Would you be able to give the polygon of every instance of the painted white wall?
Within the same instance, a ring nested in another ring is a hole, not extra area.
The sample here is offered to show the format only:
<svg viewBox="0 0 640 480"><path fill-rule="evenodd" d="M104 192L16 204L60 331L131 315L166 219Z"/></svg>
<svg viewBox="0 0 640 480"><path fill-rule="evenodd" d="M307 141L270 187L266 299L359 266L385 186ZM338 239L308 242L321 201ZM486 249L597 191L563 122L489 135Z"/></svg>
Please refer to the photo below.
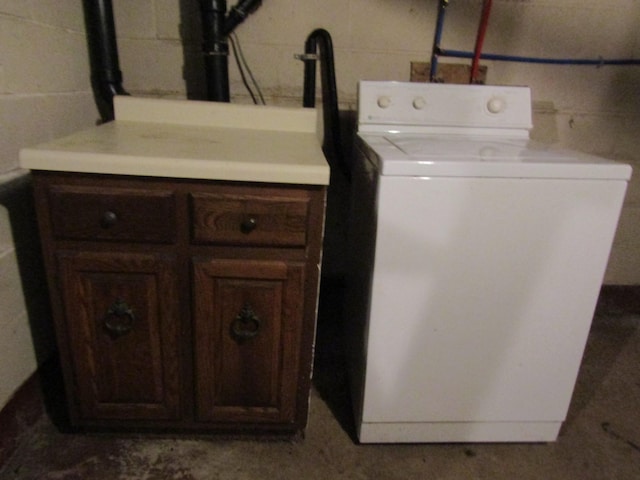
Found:
<svg viewBox="0 0 640 480"><path fill-rule="evenodd" d="M37 304L47 298L31 298L25 301L21 280L30 281L24 267L30 261L18 262L18 253L30 257L30 248L37 248L37 244L24 236L31 235L27 223L33 219L25 219L23 207L19 199L25 197L27 182L19 180L26 172L18 170L18 152L21 147L50 139L94 124L98 116L94 106L90 88L83 15L80 2L73 0L0 0L0 350L2 357L0 364L0 409L4 406L16 390L37 369L37 360L45 357L52 347L52 339L42 339L42 332L50 332L45 318L29 318L27 305L31 303L37 307L29 310L30 315L39 316ZM16 248L16 241L22 242L20 249ZM34 287L33 292L43 293Z"/></svg>
<svg viewBox="0 0 640 480"><path fill-rule="evenodd" d="M303 65L293 55L302 52L307 35L316 27L326 28L333 37L339 95L342 110L354 110L357 80L409 80L410 61L429 61L435 25L437 0L264 0L262 6L236 31L246 57L270 104L302 104ZM98 117L92 98L81 1L73 0L0 0L0 174L16 170L18 149L23 146L43 141L93 124ZM531 85L536 109L534 138L631 163L638 169L640 161L637 133L640 129L640 67L573 67L489 62L488 84ZM573 58L631 58L640 50L640 2L633 0L564 0L498 0L494 2L485 45L485 52L520 55ZM199 13L197 0L113 0L124 85L132 95L187 97L185 78L193 79L200 61ZM21 293L13 258L15 250L7 211L0 214L0 269L3 273L0 285L0 330L3 342L15 343L18 352L29 352L28 323L19 299ZM605 281L611 284L640 284L640 182L637 173L632 180ZM442 46L449 49L473 50L482 0L451 0L447 10ZM32 353L4 354L2 365L12 365L0 373L0 407L34 367ZM234 63L230 61L232 101L249 101ZM201 88L201 75L196 74L191 96Z"/></svg>
<svg viewBox="0 0 640 480"><path fill-rule="evenodd" d="M30 332L25 302L22 291L16 255L12 237L9 227L9 222L7 209L0 205L0 304L1 308L0 327L0 348L3 360L0 364L0 409L13 393L37 367L36 354Z"/></svg>
<svg viewBox="0 0 640 480"><path fill-rule="evenodd" d="M306 37L314 28L323 27L332 34L339 97L342 110L355 110L357 80L410 80L410 61L430 61L438 0L264 0L262 6L236 30L244 53L269 103L301 105L303 66L293 55L302 52ZM533 137L542 141L630 163L639 170L640 148L636 139L640 124L640 66L623 67L561 66L518 63L484 62L489 67L487 84L529 85L532 89L535 113ZM512 55L563 58L634 58L640 50L640 2L633 0L564 0L496 0L493 5L484 47L485 52ZM133 94L181 97L187 96L183 70L198 61L200 47L198 2L182 0L113 0L125 87ZM640 284L640 174L632 178L605 281L610 284ZM445 49L473 51L482 4L482 0L450 0L446 13L442 42ZM250 102L232 57L230 71L232 101ZM470 63L464 60L441 58L441 62Z"/></svg>

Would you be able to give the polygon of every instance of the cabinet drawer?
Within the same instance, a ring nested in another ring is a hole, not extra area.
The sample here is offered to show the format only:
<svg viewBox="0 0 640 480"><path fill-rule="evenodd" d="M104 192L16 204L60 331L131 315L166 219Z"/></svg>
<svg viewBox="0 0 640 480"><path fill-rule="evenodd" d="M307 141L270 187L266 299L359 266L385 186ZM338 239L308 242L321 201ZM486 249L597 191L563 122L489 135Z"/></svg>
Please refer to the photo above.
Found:
<svg viewBox="0 0 640 480"><path fill-rule="evenodd" d="M54 236L59 239L104 240L140 242L171 243L175 241L176 224L175 213L175 194L171 191L152 191L123 188L98 188L56 185L51 187L49 192L52 226Z"/></svg>
<svg viewBox="0 0 640 480"><path fill-rule="evenodd" d="M265 246L305 246L307 238L307 222L309 199L305 197L281 197L224 193L217 194L209 193L192 194L193 240L197 243L208 243Z"/></svg>

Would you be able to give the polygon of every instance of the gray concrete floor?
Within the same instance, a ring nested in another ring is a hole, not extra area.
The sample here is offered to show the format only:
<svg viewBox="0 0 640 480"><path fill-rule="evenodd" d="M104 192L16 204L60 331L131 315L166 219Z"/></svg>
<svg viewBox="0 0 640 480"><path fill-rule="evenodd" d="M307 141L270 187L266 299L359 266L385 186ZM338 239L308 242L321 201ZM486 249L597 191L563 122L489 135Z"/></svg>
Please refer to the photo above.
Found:
<svg viewBox="0 0 640 480"><path fill-rule="evenodd" d="M336 292L325 293L320 324L309 423L304 438L287 441L232 440L214 437L177 436L160 438L69 434L60 432L45 414L28 434L15 453L0 471L0 479L239 479L403 479L582 479L640 479L640 313L637 289L602 297L592 328L569 414L557 442L545 444L469 444L359 445L355 442L338 333Z"/></svg>

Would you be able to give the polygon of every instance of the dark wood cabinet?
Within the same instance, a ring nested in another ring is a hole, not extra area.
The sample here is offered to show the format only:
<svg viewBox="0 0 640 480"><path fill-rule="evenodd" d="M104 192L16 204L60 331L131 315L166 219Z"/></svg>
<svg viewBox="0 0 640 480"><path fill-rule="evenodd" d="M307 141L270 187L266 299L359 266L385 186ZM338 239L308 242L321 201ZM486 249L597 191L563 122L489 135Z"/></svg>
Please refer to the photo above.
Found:
<svg viewBox="0 0 640 480"><path fill-rule="evenodd" d="M296 432L306 426L316 314L325 196L325 186L237 183L34 171L34 179L37 207L55 322L72 423L79 427L137 429L169 428L204 431Z"/></svg>
<svg viewBox="0 0 640 480"><path fill-rule="evenodd" d="M62 301L65 313L66 327L78 398L79 416L86 419L132 418L149 419L176 419L180 417L179 347L178 301L174 258L141 253L69 252L63 251L57 253Z"/></svg>
<svg viewBox="0 0 640 480"><path fill-rule="evenodd" d="M198 420L231 422L240 421L291 422L295 419L296 386L299 358L298 346L301 332L300 319L303 311L304 265L278 261L205 259L194 261L195 332L197 412Z"/></svg>

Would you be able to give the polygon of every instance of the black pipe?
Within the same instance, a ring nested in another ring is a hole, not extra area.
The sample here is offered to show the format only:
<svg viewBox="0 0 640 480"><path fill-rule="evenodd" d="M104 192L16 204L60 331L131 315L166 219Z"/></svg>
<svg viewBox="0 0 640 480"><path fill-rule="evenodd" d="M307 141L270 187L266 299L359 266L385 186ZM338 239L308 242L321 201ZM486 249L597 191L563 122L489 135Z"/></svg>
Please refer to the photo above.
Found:
<svg viewBox="0 0 640 480"><path fill-rule="evenodd" d="M342 152L341 130L340 125L332 40L329 32L324 29L315 29L308 37L305 43L304 68L303 107L310 108L315 107L316 60L320 58L320 67L323 109L323 115L324 135L322 148L328 160L331 167L338 167L349 180L350 170Z"/></svg>
<svg viewBox="0 0 640 480"><path fill-rule="evenodd" d="M238 25L244 21L249 14L253 13L256 9L260 7L262 0L240 0L237 5L231 8L228 18L226 20L224 28L224 34L229 36Z"/></svg>
<svg viewBox="0 0 640 480"><path fill-rule="evenodd" d="M244 21L246 17L258 8L263 0L241 0L233 7L227 18L227 5L226 0L200 0L203 35L203 50L207 90L207 99L213 101L230 102L228 63L229 50L228 37L238 25Z"/></svg>
<svg viewBox="0 0 640 480"><path fill-rule="evenodd" d="M228 70L228 60L229 48L224 29L227 7L226 0L200 0L203 37L203 50L207 89L207 99L212 101L229 102L230 98Z"/></svg>
<svg viewBox="0 0 640 480"><path fill-rule="evenodd" d="M118 53L112 4L111 0L83 0L85 23L91 69L91 82L95 101L103 122L108 122L114 120L113 96L118 95L129 95L122 86L123 77L119 67Z"/></svg>

